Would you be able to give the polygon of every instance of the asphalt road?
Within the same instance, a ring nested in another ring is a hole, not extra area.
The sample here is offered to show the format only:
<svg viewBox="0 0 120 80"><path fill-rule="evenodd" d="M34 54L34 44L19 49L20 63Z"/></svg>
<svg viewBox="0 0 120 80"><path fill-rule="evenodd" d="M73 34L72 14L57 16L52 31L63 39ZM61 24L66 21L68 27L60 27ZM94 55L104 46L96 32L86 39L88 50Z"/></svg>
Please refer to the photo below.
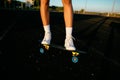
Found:
<svg viewBox="0 0 120 80"><path fill-rule="evenodd" d="M42 79L67 79L72 78L70 79L89 80L98 80L105 79L114 80L119 77L117 72L120 72L120 58L119 60L120 54L119 55L120 51L119 52L120 46L120 18L105 17L96 15L94 15L74 14L73 35L75 37L75 41L74 41L76 48L87 52L87 54L80 54L78 63L73 63L71 60L71 55L66 53L65 51L62 51L58 49L51 49L48 53L44 54L39 53L39 49L40 49L38 40L42 39L44 34L44 33L41 20L39 13L39 11L26 11L18 10L14 11L8 10L1 10L0 13L0 66L0 70L2 74L1 76L4 78L9 79L35 79L33 80ZM65 33L65 29L64 22L63 13L51 12L50 15L50 20L52 36L52 40L51 43L54 43L60 45L64 45Z"/></svg>

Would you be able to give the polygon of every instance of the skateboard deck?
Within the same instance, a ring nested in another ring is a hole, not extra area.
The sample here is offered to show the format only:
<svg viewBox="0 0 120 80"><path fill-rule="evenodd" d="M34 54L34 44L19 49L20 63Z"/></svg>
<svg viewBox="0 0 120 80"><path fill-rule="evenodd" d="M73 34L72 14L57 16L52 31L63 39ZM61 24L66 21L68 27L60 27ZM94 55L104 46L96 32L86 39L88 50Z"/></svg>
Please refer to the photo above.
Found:
<svg viewBox="0 0 120 80"><path fill-rule="evenodd" d="M78 55L82 54L86 54L86 52L85 51L77 50L79 49L73 50L68 50L63 46L55 44L50 43L52 44L48 45L49 44L43 44L39 43L43 46L41 47L40 48L40 53L44 54L44 52L49 50L50 48L51 47L56 48L62 50L68 51L71 52L72 56L72 61L73 63L77 63L78 61ZM41 42L40 39L39 42Z"/></svg>

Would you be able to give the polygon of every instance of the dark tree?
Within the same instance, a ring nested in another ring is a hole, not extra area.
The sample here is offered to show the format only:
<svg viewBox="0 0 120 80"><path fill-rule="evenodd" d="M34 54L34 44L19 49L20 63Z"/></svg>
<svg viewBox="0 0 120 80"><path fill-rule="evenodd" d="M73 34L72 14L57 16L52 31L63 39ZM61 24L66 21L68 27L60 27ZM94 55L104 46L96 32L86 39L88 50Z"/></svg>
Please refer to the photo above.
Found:
<svg viewBox="0 0 120 80"><path fill-rule="evenodd" d="M34 6L37 6L35 7L40 6L40 0L35 0L34 2Z"/></svg>

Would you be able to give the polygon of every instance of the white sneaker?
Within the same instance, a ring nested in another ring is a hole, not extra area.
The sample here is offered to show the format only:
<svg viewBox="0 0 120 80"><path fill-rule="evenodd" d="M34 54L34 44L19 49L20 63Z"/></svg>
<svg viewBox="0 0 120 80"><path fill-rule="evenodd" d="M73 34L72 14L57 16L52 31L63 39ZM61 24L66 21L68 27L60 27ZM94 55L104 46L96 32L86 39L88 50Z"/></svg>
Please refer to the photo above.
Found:
<svg viewBox="0 0 120 80"><path fill-rule="evenodd" d="M49 46L51 39L51 32L45 32L44 38L43 39L41 43L42 44L48 44Z"/></svg>
<svg viewBox="0 0 120 80"><path fill-rule="evenodd" d="M64 45L67 50L76 50L75 46L74 45L72 37L67 37L65 40L65 45Z"/></svg>

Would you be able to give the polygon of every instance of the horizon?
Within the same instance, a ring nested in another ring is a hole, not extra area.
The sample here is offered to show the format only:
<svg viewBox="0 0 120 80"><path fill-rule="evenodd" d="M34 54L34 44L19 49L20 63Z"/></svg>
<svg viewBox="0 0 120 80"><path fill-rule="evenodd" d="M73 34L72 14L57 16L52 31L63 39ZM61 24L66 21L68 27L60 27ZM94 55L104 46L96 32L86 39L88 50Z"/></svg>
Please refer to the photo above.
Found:
<svg viewBox="0 0 120 80"><path fill-rule="evenodd" d="M119 3L120 5L120 0L91 0L93 1L87 0L78 0L80 1L76 0L72 0L73 7L74 11L84 9L87 11L100 12L120 12L120 8ZM50 6L63 6L61 0L50 0ZM25 0L17 0L20 1L25 2Z"/></svg>

